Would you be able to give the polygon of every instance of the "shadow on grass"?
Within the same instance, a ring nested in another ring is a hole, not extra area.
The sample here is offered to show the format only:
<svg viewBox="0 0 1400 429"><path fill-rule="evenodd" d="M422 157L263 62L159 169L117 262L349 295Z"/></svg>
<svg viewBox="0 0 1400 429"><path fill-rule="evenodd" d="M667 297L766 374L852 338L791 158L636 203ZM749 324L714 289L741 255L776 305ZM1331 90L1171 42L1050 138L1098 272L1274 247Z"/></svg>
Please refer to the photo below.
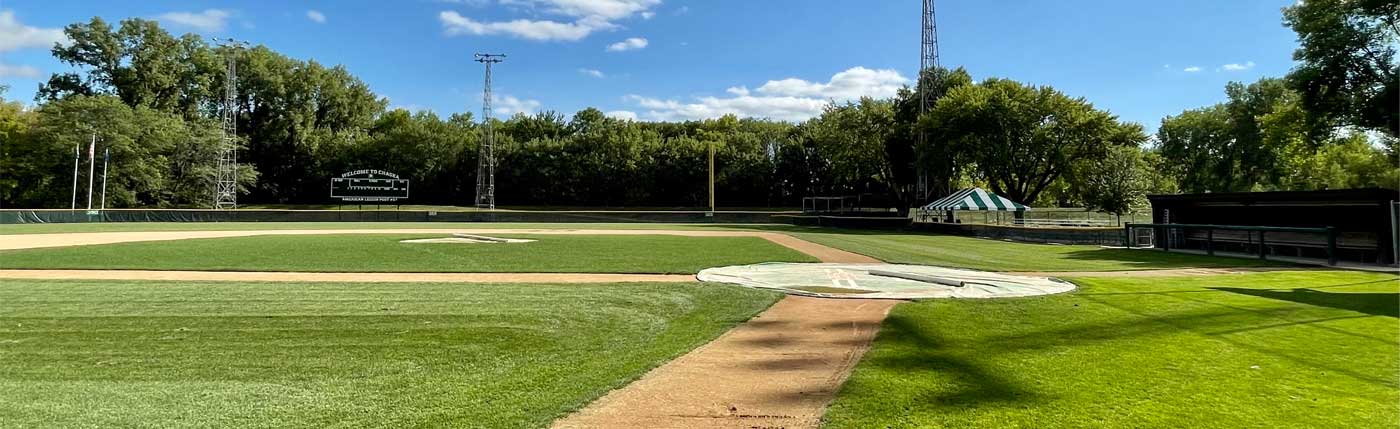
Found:
<svg viewBox="0 0 1400 429"><path fill-rule="evenodd" d="M1096 249L1067 252L1064 257L1069 260L1092 261L1113 261L1131 264L1133 268L1150 269L1200 268L1257 267L1296 267L1300 265L1283 262L1231 257L1221 257L1167 252L1148 249L1117 249L1100 248Z"/></svg>
<svg viewBox="0 0 1400 429"><path fill-rule="evenodd" d="M1310 326L1336 334L1358 335L1354 333L1334 331L1320 323L1373 316L1343 316L1306 320L1289 320L1296 310L1292 308L1245 310L1223 308L1174 314L1150 314L1102 300L1086 297L1091 301L1129 312L1138 316L1107 323L1077 324L983 338L970 345L952 347L934 333L897 316L886 320L882 342L897 341L906 353L870 359L865 364L904 374L935 372L953 379L953 387L940 386L925 393L922 402L934 407L956 406L963 407L986 403L1024 403L1038 401L1039 394L987 369L975 359L963 356L955 350L973 349L982 358L1014 353L1031 352L1125 340L1150 341L1145 339L1183 332L1195 332L1233 345L1326 371L1339 373L1374 384L1389 383L1386 379L1321 360L1230 338L1227 334L1296 326ZM1351 294L1316 292L1276 292L1280 296L1260 295L1261 290L1220 288L1206 293L1237 292L1308 304L1359 311L1372 315L1396 317L1400 295L1383 293ZM1240 322L1241 314L1251 314L1256 318L1251 322ZM1381 341L1370 337L1361 337L1366 340Z"/></svg>
<svg viewBox="0 0 1400 429"><path fill-rule="evenodd" d="M935 373L949 378L951 382L919 394L919 403L925 404L933 410L952 407L959 408L989 404L1008 404L1027 405L1039 401L1038 395L1005 377L953 352L942 338L901 317L892 316L886 320L880 336L898 340L908 352L889 356L867 357L867 365L904 374Z"/></svg>
<svg viewBox="0 0 1400 429"><path fill-rule="evenodd" d="M1393 341L1342 330L1326 326L1324 322L1357 318L1344 316L1306 320L1295 320L1289 317L1296 313L1296 308L1249 309L1181 295L1171 295L1180 299L1218 306L1226 310L1206 311L1172 315L1158 315L1148 313L1129 305L1116 304L1098 297L1084 297L1088 300L1133 314L1139 318L1105 325L1072 327L1029 334L1026 336L1078 337L1078 341L1098 341L1116 338L1126 338L1174 332L1195 332L1223 342L1305 366L1347 375L1358 380L1378 385L1390 385L1393 381L1330 361L1301 353L1294 353L1300 350L1275 347L1264 347L1250 341L1232 338L1231 334L1290 327L1306 327L1365 340L1380 342L1391 345ZM1111 329L1111 325L1122 331L1112 334L1102 333L1094 334L1089 331ZM1256 320L1246 323L1238 319L1241 314L1253 314ZM1241 291L1262 292L1254 289L1237 289ZM1396 294L1389 294L1391 300L1397 299ZM1219 290L1228 293L1236 290Z"/></svg>
<svg viewBox="0 0 1400 429"><path fill-rule="evenodd" d="M1274 290L1222 287L1211 287L1207 289L1310 305L1358 312L1370 315L1400 318L1400 294L1394 293L1341 293L1327 292L1306 288L1286 290Z"/></svg>

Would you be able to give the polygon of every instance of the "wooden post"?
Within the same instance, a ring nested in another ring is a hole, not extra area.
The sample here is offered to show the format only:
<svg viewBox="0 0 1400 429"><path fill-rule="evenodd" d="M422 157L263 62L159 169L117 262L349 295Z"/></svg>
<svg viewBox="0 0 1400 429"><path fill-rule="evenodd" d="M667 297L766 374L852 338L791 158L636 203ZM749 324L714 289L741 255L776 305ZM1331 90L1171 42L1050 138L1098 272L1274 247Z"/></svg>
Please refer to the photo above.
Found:
<svg viewBox="0 0 1400 429"><path fill-rule="evenodd" d="M1133 248L1132 231L1132 224L1124 224L1124 247L1129 249Z"/></svg>
<svg viewBox="0 0 1400 429"><path fill-rule="evenodd" d="M1331 267L1337 265L1336 247L1337 245L1337 235L1335 227L1327 227L1327 247L1328 263Z"/></svg>
<svg viewBox="0 0 1400 429"><path fill-rule="evenodd" d="M1213 234L1214 228L1209 228L1211 229L1207 229L1207 233L1206 248L1208 255L1212 256L1214 255L1213 244Z"/></svg>
<svg viewBox="0 0 1400 429"><path fill-rule="evenodd" d="M1267 252L1267 246L1265 236L1266 231L1261 230L1259 233L1259 259L1264 260L1268 258L1266 258Z"/></svg>

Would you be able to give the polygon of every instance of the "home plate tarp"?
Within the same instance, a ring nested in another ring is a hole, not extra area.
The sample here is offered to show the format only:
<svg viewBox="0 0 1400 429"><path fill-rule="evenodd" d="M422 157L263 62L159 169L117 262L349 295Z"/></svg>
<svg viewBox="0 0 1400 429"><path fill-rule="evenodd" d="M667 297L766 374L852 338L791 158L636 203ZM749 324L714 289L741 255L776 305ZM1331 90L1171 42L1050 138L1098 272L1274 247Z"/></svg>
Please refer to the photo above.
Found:
<svg viewBox="0 0 1400 429"><path fill-rule="evenodd" d="M700 281L729 283L758 288L777 290L792 294L838 298L913 299L946 298L980 299L1035 296L1067 292L1076 289L1072 283L1052 278L1016 276L979 271L915 265L880 264L798 263L765 263L704 269L696 276Z"/></svg>

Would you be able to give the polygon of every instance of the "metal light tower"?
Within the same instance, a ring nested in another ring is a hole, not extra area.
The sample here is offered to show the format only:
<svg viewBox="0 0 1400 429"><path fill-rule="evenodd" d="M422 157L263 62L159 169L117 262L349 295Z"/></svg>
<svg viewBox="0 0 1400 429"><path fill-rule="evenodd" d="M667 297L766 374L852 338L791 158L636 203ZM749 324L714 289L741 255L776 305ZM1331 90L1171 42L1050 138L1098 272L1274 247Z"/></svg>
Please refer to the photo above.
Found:
<svg viewBox="0 0 1400 429"><path fill-rule="evenodd" d="M225 84L225 93L221 105L222 138L218 155L213 205L215 209L236 209L238 192L237 177L237 151L238 147L236 129L237 103L237 78L236 71L238 55L248 43L231 39L219 40L214 40L227 49L227 66Z"/></svg>
<svg viewBox="0 0 1400 429"><path fill-rule="evenodd" d="M484 128L483 141L480 148L476 188L476 196L475 203L476 207L494 210L495 206L495 187L494 172L496 161L494 155L494 133L492 123L492 65L503 61L506 56L502 54L494 54L476 53L475 61L485 64L485 81L483 97L483 122Z"/></svg>
<svg viewBox="0 0 1400 429"><path fill-rule="evenodd" d="M939 96L933 87L937 85L938 74L932 72L930 81L925 82L924 77L926 72L939 67L939 53L935 9L935 0L923 0L921 47L921 60L919 73L917 78L920 102L920 117L932 108ZM918 179L917 188L917 193L920 198L927 199L934 190L928 182L928 174L922 162L916 165ZM918 136L920 147L925 147L928 136L921 129ZM944 192L950 192L945 188Z"/></svg>

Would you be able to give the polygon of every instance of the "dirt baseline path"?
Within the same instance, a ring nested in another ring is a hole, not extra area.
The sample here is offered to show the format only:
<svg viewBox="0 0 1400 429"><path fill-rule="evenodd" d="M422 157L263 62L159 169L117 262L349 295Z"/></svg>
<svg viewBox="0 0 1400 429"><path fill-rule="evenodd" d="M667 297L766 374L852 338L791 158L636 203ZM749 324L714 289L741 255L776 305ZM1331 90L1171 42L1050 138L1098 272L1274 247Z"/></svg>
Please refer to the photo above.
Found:
<svg viewBox="0 0 1400 429"><path fill-rule="evenodd" d="M583 409L554 423L553 428L817 428L825 408L868 348L888 311L901 301L885 300L842 300L789 296L752 320L733 329L708 344L655 369L624 388L613 391Z"/></svg>

